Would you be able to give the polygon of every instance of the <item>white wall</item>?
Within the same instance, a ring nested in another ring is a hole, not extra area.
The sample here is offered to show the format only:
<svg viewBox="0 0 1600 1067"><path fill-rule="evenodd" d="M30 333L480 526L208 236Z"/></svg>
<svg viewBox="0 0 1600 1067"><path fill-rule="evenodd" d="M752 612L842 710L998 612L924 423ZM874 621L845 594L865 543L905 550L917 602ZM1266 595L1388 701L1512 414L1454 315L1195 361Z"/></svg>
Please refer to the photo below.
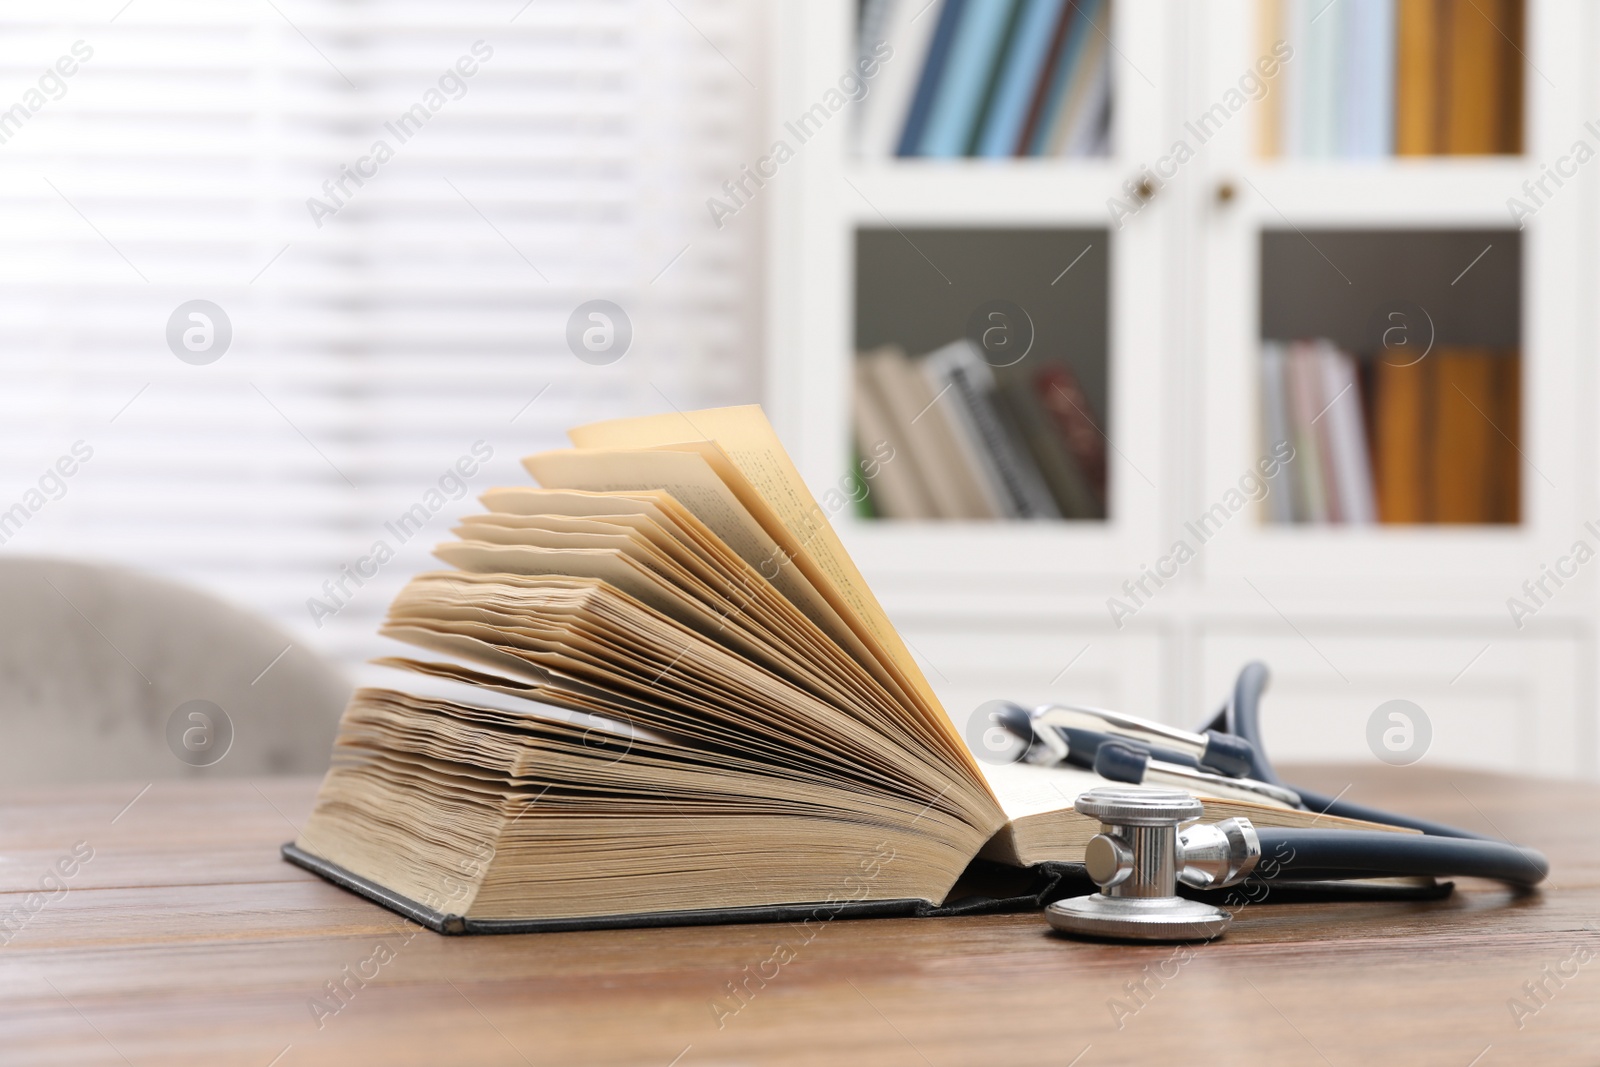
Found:
<svg viewBox="0 0 1600 1067"><path fill-rule="evenodd" d="M760 208L715 228L704 202L754 152L764 107L762 7L730 0L345 3L319 0L237 5L185 0L10 5L0 17L0 109L24 105L0 149L0 509L23 505L0 551L115 560L194 582L278 620L309 646L350 664L378 649L373 633L384 604L473 500L451 499L403 546L383 524L419 502L478 441L493 454L469 485L528 482L516 457L563 444L566 426L606 417L758 399ZM569 313L595 297L623 305L636 330L630 352L610 366L580 362L564 340ZM188 365L167 348L166 322L182 302L212 300L232 322L232 345L213 364ZM382 539L400 554L318 627L308 605ZM322 188L383 140L394 156L335 201ZM61 488L43 472L78 442L93 455ZM430 109L427 124L404 141L385 125L417 103ZM44 75L81 42L71 78ZM313 196L338 211L312 213Z"/></svg>

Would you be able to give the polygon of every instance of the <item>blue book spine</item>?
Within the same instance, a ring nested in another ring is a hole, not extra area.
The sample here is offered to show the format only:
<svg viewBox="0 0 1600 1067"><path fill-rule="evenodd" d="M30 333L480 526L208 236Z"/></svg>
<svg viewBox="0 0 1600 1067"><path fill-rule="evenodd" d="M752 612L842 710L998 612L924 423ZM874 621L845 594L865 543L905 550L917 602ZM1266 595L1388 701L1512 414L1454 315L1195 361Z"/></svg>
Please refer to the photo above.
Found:
<svg viewBox="0 0 1600 1067"><path fill-rule="evenodd" d="M1306 156L1324 159L1335 157L1339 150L1339 80L1342 20L1331 16L1319 18L1308 2L1305 9L1311 16L1307 23L1305 39L1306 87Z"/></svg>
<svg viewBox="0 0 1600 1067"><path fill-rule="evenodd" d="M944 0L939 17L939 22L932 37L896 154L903 157L916 155L943 70L966 0Z"/></svg>
<svg viewBox="0 0 1600 1067"><path fill-rule="evenodd" d="M956 32L919 148L919 155L938 158L951 158L965 155L984 99L985 90L1002 44L1016 0L977 0L968 3Z"/></svg>
<svg viewBox="0 0 1600 1067"><path fill-rule="evenodd" d="M1376 158L1394 155L1394 115L1395 105L1397 13L1395 0L1370 0L1372 10L1369 14L1373 58L1372 83L1372 124L1367 154Z"/></svg>
<svg viewBox="0 0 1600 1067"><path fill-rule="evenodd" d="M1371 136L1371 108L1376 97L1371 75L1372 56L1368 12L1372 5L1363 0L1343 0L1343 9L1339 14L1339 40L1338 51L1340 63L1335 82L1338 121L1336 155L1343 158L1360 158L1368 155L1366 146Z"/></svg>
<svg viewBox="0 0 1600 1067"><path fill-rule="evenodd" d="M1072 22L1056 63L1049 73L1050 82L1046 90L1045 105L1035 129L1026 155L1042 156L1048 153L1051 134L1064 101L1068 84L1080 60L1089 34L1095 32L1092 23L1099 17L1100 5L1094 0L1085 0L1075 5L1070 15Z"/></svg>
<svg viewBox="0 0 1600 1067"><path fill-rule="evenodd" d="M1002 61L1003 67L990 110L984 121L976 154L989 158L1012 157L1016 152L1032 98L1049 56L1052 33L1067 0L1026 0L1011 48Z"/></svg>

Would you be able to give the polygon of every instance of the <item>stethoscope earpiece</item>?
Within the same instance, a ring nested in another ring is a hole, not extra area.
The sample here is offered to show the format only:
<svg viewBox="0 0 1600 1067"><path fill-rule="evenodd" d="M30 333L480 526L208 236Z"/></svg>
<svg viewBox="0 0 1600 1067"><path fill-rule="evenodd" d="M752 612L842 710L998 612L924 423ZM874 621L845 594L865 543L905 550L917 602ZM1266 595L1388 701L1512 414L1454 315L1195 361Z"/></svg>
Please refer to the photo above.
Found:
<svg viewBox="0 0 1600 1067"><path fill-rule="evenodd" d="M1013 737L1027 745L1032 744L1035 740L1031 717L1027 709L1013 701L991 701L985 706L988 721L1004 730Z"/></svg>

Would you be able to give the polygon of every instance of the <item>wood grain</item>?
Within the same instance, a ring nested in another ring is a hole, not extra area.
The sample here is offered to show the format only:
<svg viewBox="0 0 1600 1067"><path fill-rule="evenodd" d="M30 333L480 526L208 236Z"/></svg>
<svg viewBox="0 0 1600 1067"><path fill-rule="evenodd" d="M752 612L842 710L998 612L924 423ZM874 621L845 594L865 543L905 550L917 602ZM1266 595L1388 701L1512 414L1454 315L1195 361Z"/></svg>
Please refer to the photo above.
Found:
<svg viewBox="0 0 1600 1067"><path fill-rule="evenodd" d="M1371 1064L1594 1064L1600 1059L1600 787L1436 770L1314 768L1290 780L1535 844L1550 854L1554 874L1544 890L1520 896L1490 883L1465 882L1443 903L1287 904L1268 900L1243 908L1226 940L1188 950L1076 943L1052 936L1037 915L937 920L838 920L814 934L783 925L457 938L439 937L278 860L277 847L310 810L314 781L158 783L123 810L142 786L0 791L0 912L23 905L46 872L80 840L95 852L0 950L0 1063L84 1065L527 1064L933 1064ZM1518 1026L1508 1003L1581 948L1595 955ZM309 1005L329 983L373 958L380 943L388 960L321 1024ZM742 1005L726 995L726 984L765 970Z"/></svg>

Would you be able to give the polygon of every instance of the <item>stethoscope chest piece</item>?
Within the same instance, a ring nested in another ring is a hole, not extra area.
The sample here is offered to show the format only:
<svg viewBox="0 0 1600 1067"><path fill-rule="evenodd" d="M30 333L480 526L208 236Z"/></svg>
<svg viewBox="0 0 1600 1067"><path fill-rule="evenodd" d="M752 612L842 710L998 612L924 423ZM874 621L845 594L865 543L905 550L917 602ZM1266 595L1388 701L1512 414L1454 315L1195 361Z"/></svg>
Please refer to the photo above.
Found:
<svg viewBox="0 0 1600 1067"><path fill-rule="evenodd" d="M1101 892L1052 903L1045 911L1052 928L1070 935L1121 940L1160 941L1206 940L1222 935L1232 920L1230 912L1176 895L1178 882L1197 888L1217 888L1238 883L1249 876L1261 854L1255 830L1246 819L1230 819L1214 825L1191 825L1203 814L1200 802L1187 792L1136 787L1109 787L1084 792L1074 802L1078 813L1100 820L1102 830L1085 847L1085 867Z"/></svg>

